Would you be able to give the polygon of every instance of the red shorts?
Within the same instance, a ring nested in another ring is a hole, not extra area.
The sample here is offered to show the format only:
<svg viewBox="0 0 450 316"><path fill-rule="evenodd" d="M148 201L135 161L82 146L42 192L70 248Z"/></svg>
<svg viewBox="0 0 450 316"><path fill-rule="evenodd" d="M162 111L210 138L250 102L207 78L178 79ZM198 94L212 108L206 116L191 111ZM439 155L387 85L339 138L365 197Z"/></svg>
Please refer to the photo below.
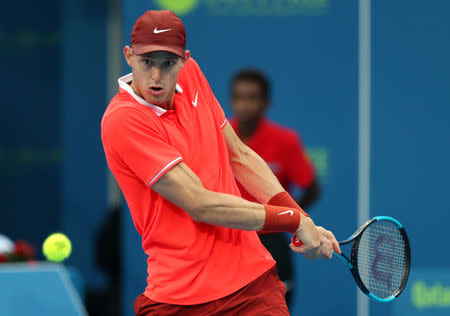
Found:
<svg viewBox="0 0 450 316"><path fill-rule="evenodd" d="M136 316L147 316L156 315L160 316L171 315L194 316L221 315L270 316L289 316L289 312L286 304L285 297L286 289L283 283L280 281L276 272L276 267L274 267L243 288L223 298L213 301L196 305L174 305L152 301L143 294L137 297L134 304Z"/></svg>

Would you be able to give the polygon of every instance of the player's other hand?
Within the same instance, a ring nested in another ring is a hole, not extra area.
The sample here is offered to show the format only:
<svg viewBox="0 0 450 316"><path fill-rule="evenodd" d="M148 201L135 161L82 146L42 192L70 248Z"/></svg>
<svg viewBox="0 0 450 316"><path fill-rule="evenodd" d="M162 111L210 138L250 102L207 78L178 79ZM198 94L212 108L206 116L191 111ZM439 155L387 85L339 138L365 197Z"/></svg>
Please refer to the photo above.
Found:
<svg viewBox="0 0 450 316"><path fill-rule="evenodd" d="M319 226L315 225L311 218L302 216L300 224L296 234L302 241L303 243L300 247L296 247L291 242L290 247L294 252L302 254L307 258L313 260L323 258L331 259L334 251L341 253L338 242L336 240L333 233Z"/></svg>

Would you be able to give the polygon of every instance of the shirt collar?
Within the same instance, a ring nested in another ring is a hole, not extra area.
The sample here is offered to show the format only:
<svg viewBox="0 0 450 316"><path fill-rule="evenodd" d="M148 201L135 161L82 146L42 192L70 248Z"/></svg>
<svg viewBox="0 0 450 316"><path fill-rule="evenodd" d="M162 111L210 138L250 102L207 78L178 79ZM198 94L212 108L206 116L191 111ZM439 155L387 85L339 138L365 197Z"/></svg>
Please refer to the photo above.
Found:
<svg viewBox="0 0 450 316"><path fill-rule="evenodd" d="M139 96L135 93L130 85L133 79L132 73L130 73L124 76L123 76L118 79L119 87L120 88L124 90L128 93L139 103L148 107L153 110L156 115L160 116L166 112L167 110L164 109L158 106L152 104L148 102L144 99ZM180 85L177 82L176 87L176 92L182 93L183 91Z"/></svg>

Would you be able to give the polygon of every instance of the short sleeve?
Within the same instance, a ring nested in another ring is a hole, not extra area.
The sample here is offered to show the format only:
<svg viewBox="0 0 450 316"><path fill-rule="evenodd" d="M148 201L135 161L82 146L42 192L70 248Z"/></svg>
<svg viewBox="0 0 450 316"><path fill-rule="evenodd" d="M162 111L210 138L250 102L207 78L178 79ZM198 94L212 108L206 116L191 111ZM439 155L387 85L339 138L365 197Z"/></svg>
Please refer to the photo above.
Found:
<svg viewBox="0 0 450 316"><path fill-rule="evenodd" d="M124 164L144 183L148 186L151 186L172 167L182 161L182 157L178 150L169 144L161 135L152 122L152 118L145 114L137 110L130 108L121 108L109 114L102 124L102 139L107 157L112 156Z"/></svg>
<svg viewBox="0 0 450 316"><path fill-rule="evenodd" d="M212 102L212 109L216 124L222 129L226 126L227 120L224 112L221 106L213 93L211 89L210 90Z"/></svg>
<svg viewBox="0 0 450 316"><path fill-rule="evenodd" d="M287 169L287 174L290 182L295 184L302 188L306 188L311 185L315 177L314 167L305 150L299 137L294 134L289 145L289 150L288 148L289 155L286 155L289 157L289 161L286 167Z"/></svg>
<svg viewBox="0 0 450 316"><path fill-rule="evenodd" d="M224 112L220 104L214 94L207 80L196 61L191 57L189 62L195 71L198 75L201 82L202 89L206 92L210 99L211 108L214 118L216 125L222 129L226 126L227 120Z"/></svg>

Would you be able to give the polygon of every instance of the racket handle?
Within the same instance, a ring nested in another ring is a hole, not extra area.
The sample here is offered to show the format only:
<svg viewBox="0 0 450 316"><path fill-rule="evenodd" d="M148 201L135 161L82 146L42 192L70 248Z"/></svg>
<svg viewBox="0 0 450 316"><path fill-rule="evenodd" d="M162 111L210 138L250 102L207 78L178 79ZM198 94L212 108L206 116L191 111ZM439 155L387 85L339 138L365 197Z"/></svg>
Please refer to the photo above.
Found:
<svg viewBox="0 0 450 316"><path fill-rule="evenodd" d="M293 246L299 247L303 245L303 243L301 239L295 234L292 238L292 243L295 245Z"/></svg>

